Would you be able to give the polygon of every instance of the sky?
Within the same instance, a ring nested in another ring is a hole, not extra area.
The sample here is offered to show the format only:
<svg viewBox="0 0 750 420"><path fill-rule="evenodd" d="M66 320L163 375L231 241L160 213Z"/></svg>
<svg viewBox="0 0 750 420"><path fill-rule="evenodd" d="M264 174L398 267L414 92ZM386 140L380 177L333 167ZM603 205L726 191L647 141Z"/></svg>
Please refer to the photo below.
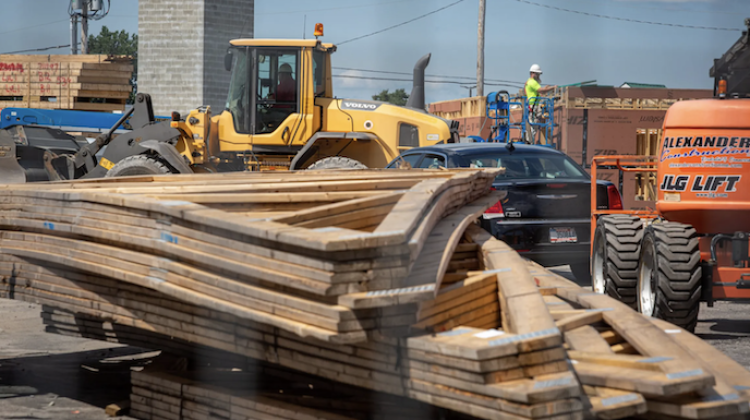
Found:
<svg viewBox="0 0 750 420"><path fill-rule="evenodd" d="M746 17L750 17L750 0L486 0L485 57L485 79L523 83L528 77L529 67L535 63L543 68L542 84L568 84L594 80L601 84L618 86L625 82L664 84L671 88L713 88L713 82L708 73L714 58L718 58L738 39ZM324 42L342 43L332 58L335 75L408 80L402 81L334 77L334 94L340 97L367 99L384 89L411 88L411 73L416 60L428 53L433 54L427 71L428 80L450 81L454 83L428 83L426 89L427 103L466 97L476 82L478 0L255 0L255 38L312 38L315 22L325 25ZM0 31L0 53L69 44L68 0L1 0L5 23ZM104 24L110 29L138 33L138 0L112 0L111 12L104 19L90 23L90 34L97 34ZM413 19L442 8L446 8L418 20L375 35L345 42ZM711 30L659 25L653 23L735 29L738 31ZM506 89L515 92L518 87L488 85L484 92ZM650 22L646 24L591 16L583 13ZM49 54L69 54L69 48L44 51ZM402 72L406 75L363 71ZM571 10L564 11L542 6L547 6Z"/></svg>

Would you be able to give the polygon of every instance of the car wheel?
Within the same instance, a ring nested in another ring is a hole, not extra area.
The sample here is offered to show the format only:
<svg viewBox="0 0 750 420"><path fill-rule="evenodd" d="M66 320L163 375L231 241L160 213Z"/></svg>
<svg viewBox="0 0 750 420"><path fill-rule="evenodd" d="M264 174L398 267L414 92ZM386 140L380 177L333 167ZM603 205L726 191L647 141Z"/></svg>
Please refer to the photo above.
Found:
<svg viewBox="0 0 750 420"><path fill-rule="evenodd" d="M656 223L646 228L643 238L640 267L638 273L638 310L644 314L665 320L692 332L696 325L700 306L702 270L700 264L699 238L692 226L671 222Z"/></svg>
<svg viewBox="0 0 750 420"><path fill-rule="evenodd" d="M643 229L643 224L640 218L627 215L606 215L598 219L594 237L593 251L591 267L592 277L592 287L595 292L606 294L636 309L636 287Z"/></svg>

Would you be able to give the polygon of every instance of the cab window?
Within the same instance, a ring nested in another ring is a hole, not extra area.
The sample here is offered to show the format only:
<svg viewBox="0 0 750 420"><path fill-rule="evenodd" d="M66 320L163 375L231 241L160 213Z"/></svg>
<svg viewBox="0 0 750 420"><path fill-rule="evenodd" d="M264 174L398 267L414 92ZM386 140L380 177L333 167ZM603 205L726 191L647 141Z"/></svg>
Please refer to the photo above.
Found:
<svg viewBox="0 0 750 420"><path fill-rule="evenodd" d="M249 133L249 119L250 97L249 92L250 68L249 64L250 60L250 50L247 48L234 48L232 51L232 72L227 101L226 108L231 114L233 119L235 131L238 133Z"/></svg>
<svg viewBox="0 0 750 420"><path fill-rule="evenodd" d="M326 93L327 83L326 75L327 73L326 64L327 54L321 51L315 50L313 53L313 72L314 78L313 78L315 97L322 96Z"/></svg>
<svg viewBox="0 0 750 420"><path fill-rule="evenodd" d="M274 132L290 114L298 113L299 103L299 82L298 51L287 49L264 49L257 49L257 60L258 64L256 86L257 91L256 108L256 119L253 134L262 134Z"/></svg>

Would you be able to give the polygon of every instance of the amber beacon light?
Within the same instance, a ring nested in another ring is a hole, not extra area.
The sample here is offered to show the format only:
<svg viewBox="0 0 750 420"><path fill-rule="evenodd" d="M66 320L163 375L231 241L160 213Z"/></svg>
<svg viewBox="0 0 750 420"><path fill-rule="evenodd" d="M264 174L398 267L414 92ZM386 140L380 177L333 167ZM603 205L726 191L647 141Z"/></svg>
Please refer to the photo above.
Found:
<svg viewBox="0 0 750 420"><path fill-rule="evenodd" d="M725 97L727 92L727 81L723 79L720 79L718 83L718 96L721 98ZM316 32L317 34L317 30L316 28Z"/></svg>
<svg viewBox="0 0 750 420"><path fill-rule="evenodd" d="M314 29L314 35L317 39L317 37L322 37L324 34L324 27L322 23L316 23Z"/></svg>

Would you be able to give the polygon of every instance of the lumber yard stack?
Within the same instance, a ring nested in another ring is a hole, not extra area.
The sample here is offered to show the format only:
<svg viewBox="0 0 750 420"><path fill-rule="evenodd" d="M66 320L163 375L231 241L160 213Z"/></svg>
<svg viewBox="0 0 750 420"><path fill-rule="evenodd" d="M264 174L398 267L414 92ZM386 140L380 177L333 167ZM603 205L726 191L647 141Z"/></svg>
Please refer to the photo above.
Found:
<svg viewBox="0 0 750 420"><path fill-rule="evenodd" d="M202 359L222 352L238 359L224 358L243 370L254 361L283 370L276 382L298 375L310 375L290 398L281 398L256 384L237 387L243 376L215 370L187 373L146 370L133 376L132 410L142 419L223 418L364 418L357 397L344 401L314 393L314 380L380 393L386 418L412 418L412 405L392 402L398 397L449 410L455 418L512 419L577 419L590 415L607 420L641 415L650 418L744 418L748 410L749 372L691 334L642 316L606 296L594 294L527 261L472 223L501 197L489 187L500 170L465 170L433 171L412 170L322 171L151 176L5 186L0 203L0 270L3 296L44 304L43 318L50 332L132 344ZM198 379L214 375L217 379L204 384Z"/></svg>
<svg viewBox="0 0 750 420"><path fill-rule="evenodd" d="M151 369L132 373L131 416L138 418L160 417L167 418L202 418L266 418L295 420L300 419L393 419L405 418L418 420L436 418L442 409L407 398L381 393L375 394L368 390L322 379L266 364L249 364L240 370L210 367L179 369L177 364L159 371ZM450 413L450 418L470 418L456 413Z"/></svg>
<svg viewBox="0 0 750 420"><path fill-rule="evenodd" d="M122 111L134 87L130 83L133 71L132 60L126 57L118 58L91 54L93 55L0 55L0 108L14 107L19 108L54 109L65 109L95 111Z"/></svg>

